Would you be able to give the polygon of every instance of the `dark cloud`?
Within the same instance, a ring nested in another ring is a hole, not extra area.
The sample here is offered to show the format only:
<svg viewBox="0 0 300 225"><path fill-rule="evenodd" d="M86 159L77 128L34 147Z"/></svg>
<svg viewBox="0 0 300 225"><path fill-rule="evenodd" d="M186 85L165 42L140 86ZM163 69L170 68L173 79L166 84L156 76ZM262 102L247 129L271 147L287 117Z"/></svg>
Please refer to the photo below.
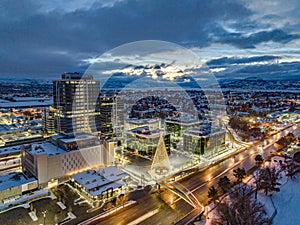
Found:
<svg viewBox="0 0 300 225"><path fill-rule="evenodd" d="M252 12L248 9L238 0L226 0L222 1L214 0L201 1L193 0L161 0L157 1L149 0L131 0L115 3L113 7L103 7L103 0L100 4L95 3L91 8L78 9L70 12L66 10L46 11L41 10L41 6L34 1L15 1L3 0L0 4L0 32L1 36L0 61L0 76L15 74L30 74L38 76L47 75L57 75L66 70L84 70L86 65L82 64L83 59L96 56L119 45L137 40L154 39L169 41L187 45L206 46L214 42L228 43L241 48L249 48L266 41L287 42L299 36L289 34L281 30L268 31L255 33L247 37L240 33L233 33L225 30L219 25L228 21L238 21L237 24L250 24Z"/></svg>
<svg viewBox="0 0 300 225"><path fill-rule="evenodd" d="M208 66L219 66L226 65L239 64L256 63L263 62L267 62L274 61L281 58L282 57L277 56L266 55L262 56L246 57L241 58L233 57L224 57L216 59L211 60L208 62L207 63Z"/></svg>
<svg viewBox="0 0 300 225"><path fill-rule="evenodd" d="M267 31L263 31L251 34L250 36L246 36L240 33L232 33L218 39L219 42L224 43L231 44L240 48L255 48L256 45L265 42L274 41L272 42L286 43L299 38L299 34L288 34L288 33L284 31L279 29L274 29L276 30Z"/></svg>
<svg viewBox="0 0 300 225"><path fill-rule="evenodd" d="M267 28L265 24L262 26L256 22L252 20L248 20L245 18L230 24L232 30L228 30L220 24L214 24L206 28L206 32L210 34L211 41L224 44L229 44L239 48L247 49L250 48L255 48L258 44L271 41L281 43L287 43L300 37L298 34L289 33L281 29L270 29L270 23ZM268 19L276 16L273 15L269 15ZM254 31L263 29L264 27L265 31Z"/></svg>
<svg viewBox="0 0 300 225"><path fill-rule="evenodd" d="M243 66L245 65L237 65L230 67L231 66L226 67L226 70L219 72L215 72L214 75L219 79L233 79L231 78L238 79L252 77L259 77L263 79L270 80L299 80L299 76L300 62L286 62L284 63L271 63Z"/></svg>

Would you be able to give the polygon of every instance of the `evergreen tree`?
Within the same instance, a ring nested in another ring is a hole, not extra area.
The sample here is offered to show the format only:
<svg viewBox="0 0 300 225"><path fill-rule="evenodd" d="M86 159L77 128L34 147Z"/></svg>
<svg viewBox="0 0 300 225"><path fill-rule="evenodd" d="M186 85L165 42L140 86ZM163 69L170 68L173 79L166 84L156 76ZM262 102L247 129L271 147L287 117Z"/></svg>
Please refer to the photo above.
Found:
<svg viewBox="0 0 300 225"><path fill-rule="evenodd" d="M280 173L274 168L266 167L262 169L261 169L259 173L260 187L260 189L264 190L264 192L267 196L270 192L274 191L279 192L280 190L277 186L281 184L278 181L280 177Z"/></svg>
<svg viewBox="0 0 300 225"><path fill-rule="evenodd" d="M218 190L213 186L209 188L208 193L208 198L210 198L210 202L212 201L214 203L219 199Z"/></svg>
<svg viewBox="0 0 300 225"><path fill-rule="evenodd" d="M219 179L221 180L218 181L218 185L221 189L223 194L229 191L230 189L231 183L228 177L226 176L223 177Z"/></svg>
<svg viewBox="0 0 300 225"><path fill-rule="evenodd" d="M264 160L262 156L258 154L257 156L256 154L255 161L257 166L260 167L262 165L263 161Z"/></svg>
<svg viewBox="0 0 300 225"><path fill-rule="evenodd" d="M244 168L238 168L234 170L233 169L233 174L236 178L237 179L237 183L240 183L246 175L246 172Z"/></svg>
<svg viewBox="0 0 300 225"><path fill-rule="evenodd" d="M286 176L292 179L293 179L297 176L296 175L299 171L299 166L297 166L293 160L289 160L285 162L285 168Z"/></svg>

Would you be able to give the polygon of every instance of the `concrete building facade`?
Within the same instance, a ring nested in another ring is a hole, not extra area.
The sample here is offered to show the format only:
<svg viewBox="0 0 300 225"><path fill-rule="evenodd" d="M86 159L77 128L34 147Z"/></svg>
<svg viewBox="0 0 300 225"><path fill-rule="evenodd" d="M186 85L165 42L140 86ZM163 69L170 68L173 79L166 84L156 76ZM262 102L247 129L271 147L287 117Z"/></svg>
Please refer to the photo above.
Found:
<svg viewBox="0 0 300 225"><path fill-rule="evenodd" d="M114 158L114 142L99 142L97 138L93 139L91 135L85 135L81 136L76 136L77 143L75 145L75 137L56 137L49 141L25 145L21 147L21 155L23 168L23 172L29 176L33 176L38 180L40 184L45 184L54 179L59 179L77 172L93 168L97 168L112 165Z"/></svg>

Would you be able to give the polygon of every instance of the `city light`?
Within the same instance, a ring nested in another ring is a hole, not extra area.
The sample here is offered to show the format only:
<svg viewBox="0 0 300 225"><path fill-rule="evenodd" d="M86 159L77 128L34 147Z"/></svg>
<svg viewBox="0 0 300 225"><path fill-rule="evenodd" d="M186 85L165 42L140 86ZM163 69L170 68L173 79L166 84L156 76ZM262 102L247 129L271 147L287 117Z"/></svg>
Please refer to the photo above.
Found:
<svg viewBox="0 0 300 225"><path fill-rule="evenodd" d="M169 1L78 0L72 1L2 1L1 5L0 118L0 225L25 224L76 224L80 225L99 224L129 225L144 224L182 225L191 224L300 224L297 208L300 203L299 189L300 137L300 55L299 4L294 1L195 1Z"/></svg>

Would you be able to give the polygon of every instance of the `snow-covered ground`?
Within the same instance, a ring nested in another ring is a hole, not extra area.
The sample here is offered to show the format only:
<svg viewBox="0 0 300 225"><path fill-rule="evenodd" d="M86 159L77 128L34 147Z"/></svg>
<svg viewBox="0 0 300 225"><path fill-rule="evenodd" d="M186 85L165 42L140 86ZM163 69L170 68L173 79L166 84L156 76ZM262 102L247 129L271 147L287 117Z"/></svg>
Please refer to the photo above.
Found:
<svg viewBox="0 0 300 225"><path fill-rule="evenodd" d="M280 192L273 194L272 198L275 206L278 210L277 214L274 219L273 224L276 225L299 225L300 223L300 208L299 210L300 204L300 176L298 175L296 179L293 180L289 179L287 183L281 186L280 191Z"/></svg>
<svg viewBox="0 0 300 225"><path fill-rule="evenodd" d="M272 198L274 205L277 209L277 213L273 221L274 225L300 225L300 212L299 208L300 204L300 177L299 173L294 179L287 178L282 172L282 177L279 182L282 184L279 187L280 191L272 194ZM265 208L269 216L271 216L275 210L269 197L261 193L258 196L258 200L265 205ZM283 162L283 158L279 157L273 157L273 160L277 161L282 160ZM278 164L277 162L275 166L278 168Z"/></svg>
<svg viewBox="0 0 300 225"><path fill-rule="evenodd" d="M274 213L277 207L277 213L273 220L273 225L299 225L300 223L300 173L293 179L288 178L282 173L283 177L279 180L282 185L280 185L280 192L272 193L272 199L264 194L263 194L261 190L258 194L258 201L263 204L268 215L270 218ZM210 212L206 221L205 225L211 225L213 218L217 216L216 214L216 210L210 211L210 209L214 206L210 205L206 207L206 212ZM248 185L254 186L253 181L250 176L246 181ZM283 158L277 157L272 158L278 161ZM277 165L272 165L278 167L278 163Z"/></svg>

